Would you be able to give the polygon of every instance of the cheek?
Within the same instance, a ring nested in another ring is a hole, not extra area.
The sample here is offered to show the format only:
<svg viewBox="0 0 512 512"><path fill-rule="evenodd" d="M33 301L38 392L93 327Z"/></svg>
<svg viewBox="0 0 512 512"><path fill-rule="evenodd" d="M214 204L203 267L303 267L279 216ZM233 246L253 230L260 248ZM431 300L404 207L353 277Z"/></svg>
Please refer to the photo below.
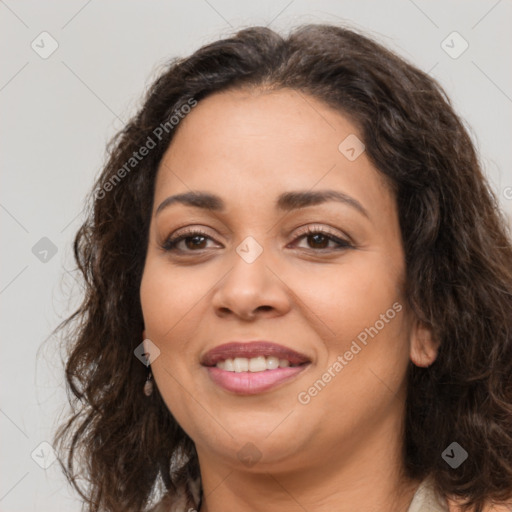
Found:
<svg viewBox="0 0 512 512"><path fill-rule="evenodd" d="M146 337L152 340L159 348L160 354L150 366L156 383L166 405L176 418L186 418L189 414L188 410L191 400L183 400L194 388L190 369L195 360L188 341L194 338L194 333L198 324L195 320L191 320L201 306L200 301L210 286L194 272L172 272L168 262L148 256L140 287L140 297L143 314Z"/></svg>
<svg viewBox="0 0 512 512"><path fill-rule="evenodd" d="M140 297L147 337L164 342L168 338L182 338L174 335L176 332L191 326L191 322L182 321L193 315L195 308L201 308L201 301L212 284L200 276L198 272L188 271L172 271L168 262L160 261L155 258L148 258L141 283L140 292Z"/></svg>
<svg viewBox="0 0 512 512"><path fill-rule="evenodd" d="M387 259L376 253L355 253L345 263L334 266L325 266L314 273L308 272L302 273L300 279L294 279L297 284L294 290L303 303L313 312L317 323L324 324L324 330L330 334L328 337L340 350L361 332L378 322L381 314L385 314L396 301L402 303L398 269L387 263ZM396 328L401 320L386 323L385 331L394 323ZM389 315L394 317L394 309Z"/></svg>
<svg viewBox="0 0 512 512"><path fill-rule="evenodd" d="M354 258L335 268L325 269L325 274L317 273L302 279L299 294L304 303L313 311L319 333L328 333L324 338L325 352L317 372L311 380L312 383L330 369L335 382L318 402L328 408L331 398L356 412L362 403L388 403L388 398L402 386L409 358L409 343L404 301L400 285L401 279L400 268L393 264L393 260L375 252L354 254ZM353 397L359 397L354 401L347 394L348 389ZM338 360L338 366L332 366Z"/></svg>
<svg viewBox="0 0 512 512"><path fill-rule="evenodd" d="M168 262L150 258L147 262L141 283L140 294L146 337L155 343L160 351L159 357L155 359L151 366L156 384L169 410L177 417L187 416L184 411L188 406L183 403L183 397L194 390L195 371L200 369L197 354L193 351L194 345L189 342L199 336L196 332L199 328L198 313L200 316L202 305L201 300L212 285L207 278L191 271L172 271Z"/></svg>

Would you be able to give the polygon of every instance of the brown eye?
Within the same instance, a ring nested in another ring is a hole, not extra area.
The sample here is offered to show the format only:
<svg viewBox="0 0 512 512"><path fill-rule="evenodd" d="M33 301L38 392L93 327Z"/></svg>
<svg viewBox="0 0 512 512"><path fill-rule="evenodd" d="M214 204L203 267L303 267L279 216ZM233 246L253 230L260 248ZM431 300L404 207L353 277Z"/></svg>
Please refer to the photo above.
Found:
<svg viewBox="0 0 512 512"><path fill-rule="evenodd" d="M298 236L295 240L296 241L303 239L307 241L307 247L302 248L321 251L324 250L328 251L333 250L341 250L355 247L351 243L346 240L342 239L327 231L317 228L308 227L308 229L302 234ZM335 245L329 246L330 243Z"/></svg>
<svg viewBox="0 0 512 512"><path fill-rule="evenodd" d="M201 249L205 248L204 246L206 238L207 237L205 237L201 235L197 235L190 237L186 237L181 240L185 240L185 246L190 249L197 248Z"/></svg>
<svg viewBox="0 0 512 512"><path fill-rule="evenodd" d="M165 251L192 252L207 249L207 240L213 240L210 236L202 231L196 230L192 230L177 236L172 236L167 239L162 246ZM178 246L182 242L184 242L184 248Z"/></svg>
<svg viewBox="0 0 512 512"><path fill-rule="evenodd" d="M307 234L306 238L310 243L310 247L317 249L322 249L327 248L328 245L330 240L328 237L323 234L319 233L316 234L308 235Z"/></svg>

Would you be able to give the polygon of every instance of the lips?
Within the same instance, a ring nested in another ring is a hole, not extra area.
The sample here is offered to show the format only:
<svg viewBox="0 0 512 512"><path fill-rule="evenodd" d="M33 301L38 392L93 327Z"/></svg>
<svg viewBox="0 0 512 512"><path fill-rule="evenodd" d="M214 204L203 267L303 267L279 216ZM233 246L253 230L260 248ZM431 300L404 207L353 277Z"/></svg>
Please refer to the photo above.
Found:
<svg viewBox="0 0 512 512"><path fill-rule="evenodd" d="M219 362L229 359L242 358L269 357L275 357L281 360L287 360L292 366L300 365L311 362L307 356L291 349L275 343L267 341L239 342L233 341L214 348L207 352L201 359L201 365L208 367L213 367Z"/></svg>
<svg viewBox="0 0 512 512"><path fill-rule="evenodd" d="M296 378L310 366L311 360L305 355L294 350L272 342L264 341L241 342L233 341L216 347L205 354L200 361L212 382L224 390L237 395L253 395L271 391Z"/></svg>

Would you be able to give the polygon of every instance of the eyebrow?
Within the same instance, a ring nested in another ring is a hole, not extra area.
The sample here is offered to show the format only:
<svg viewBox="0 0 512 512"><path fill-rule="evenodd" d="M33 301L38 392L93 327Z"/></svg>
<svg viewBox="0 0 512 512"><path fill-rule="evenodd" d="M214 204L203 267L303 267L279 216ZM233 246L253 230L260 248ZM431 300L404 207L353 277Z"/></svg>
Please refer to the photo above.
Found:
<svg viewBox="0 0 512 512"><path fill-rule="evenodd" d="M282 193L278 198L276 205L276 209L282 211L289 211L332 201L339 202L352 207L369 219L369 214L359 201L348 195L339 191L333 190L320 190L318 191L293 191ZM210 193L197 191L192 191L167 197L158 207L155 213L155 216L165 209L174 204L181 204L211 211L220 212L224 211L226 206L222 198L216 195Z"/></svg>

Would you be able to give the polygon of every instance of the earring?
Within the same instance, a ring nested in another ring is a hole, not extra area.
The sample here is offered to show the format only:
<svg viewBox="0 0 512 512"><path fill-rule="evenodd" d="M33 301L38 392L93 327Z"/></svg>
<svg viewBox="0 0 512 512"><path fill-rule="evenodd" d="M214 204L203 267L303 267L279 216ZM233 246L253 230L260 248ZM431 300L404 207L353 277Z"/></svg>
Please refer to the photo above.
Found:
<svg viewBox="0 0 512 512"><path fill-rule="evenodd" d="M145 395L149 397L153 392L153 384L152 375L151 371L150 371L147 378L143 388L144 392Z"/></svg>

